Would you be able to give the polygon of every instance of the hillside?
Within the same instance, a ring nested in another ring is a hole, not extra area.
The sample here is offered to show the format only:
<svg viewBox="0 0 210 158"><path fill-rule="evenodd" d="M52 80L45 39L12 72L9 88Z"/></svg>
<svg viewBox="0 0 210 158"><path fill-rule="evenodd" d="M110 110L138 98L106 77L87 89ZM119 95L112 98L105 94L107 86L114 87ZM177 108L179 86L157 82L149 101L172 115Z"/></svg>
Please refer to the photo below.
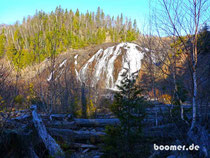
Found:
<svg viewBox="0 0 210 158"><path fill-rule="evenodd" d="M96 13L92 12L81 13L78 9L74 12L71 10L65 10L58 6L54 11L50 13L46 13L43 11L37 11L35 15L31 17L24 18L22 22L18 22L14 25L8 25L0 28L0 57L6 56L14 65L16 69L21 69L26 67L35 63L39 63L49 57L55 56L70 49L77 49L82 48L93 45L101 44L105 42L112 42L133 41L137 39L139 32L136 25L136 21L129 20L121 14L121 16L113 17L106 15L100 7L98 9Z"/></svg>
<svg viewBox="0 0 210 158"><path fill-rule="evenodd" d="M207 23L199 24L204 21L200 17L206 4L199 1L170 1L162 0L154 9L155 13L151 13L151 4L156 5L156 2L148 2L148 9L142 9L149 11L149 19L144 26L146 30L142 32L139 31L143 24L139 27L136 20L131 19L138 17L134 10L140 11L136 4L144 1L129 2L123 1L111 6L109 2L109 14L105 14L100 7L94 12L75 9L62 9L60 5L52 12L38 11L32 16L28 16L13 24L2 24L0 16L0 157L4 158L47 158L51 157L60 158L153 158L157 157L166 158L208 158L210 149L209 142L209 119L210 113L209 109L210 93L210 31ZM133 12L130 20L123 13L115 17L110 17L124 7L127 14ZM16 4L21 8L29 1L20 1ZM65 1L66 4L77 4L81 6L78 1ZM83 3L93 7L93 1ZM51 8L51 2L43 1L47 3ZM8 16L3 15L5 19L9 20ZM99 1L104 4L108 1ZM131 6L130 11L126 9ZM181 151L179 147L183 147Z"/></svg>
<svg viewBox="0 0 210 158"><path fill-rule="evenodd" d="M6 130L2 134L4 138L9 137L9 141L2 139L7 145L1 148L2 155L26 155L30 157L35 153L39 157L45 155L54 154L50 146L44 145L43 142L47 144L45 137L51 137L50 143L54 150L58 150L67 157L73 156L78 157L84 156L90 158L103 155L104 147L113 146L105 141L101 137L115 141L118 135L107 132L108 124L111 129L118 125L120 121L110 107L117 104L113 94L121 93L116 85L123 86L124 75L132 80L131 74L135 74L137 80L136 85L144 88L143 96L148 98L143 104L140 103L142 109L146 104L146 117L141 121L142 125L142 130L145 134L140 140L144 142L144 152L139 153L135 148L135 152L139 155L147 156L151 155L151 144L158 142L173 144L187 136L186 133L189 124L180 120L180 105L172 101L173 93L170 92L173 90L173 72L171 68L173 65L172 57L164 52L155 51L155 49L149 50L146 45L133 43L129 42L115 43L110 42L78 49L70 49L55 56L47 58L39 63L35 63L18 71L12 68L10 61L5 58L1 59L4 64L1 69L1 105L6 109L1 114L0 120L4 120L8 114L11 118L4 123ZM187 58L182 58L177 56L176 66L183 71L177 72L177 76L179 85L178 94L181 101L186 101L182 105L184 113L184 120L187 122L192 119L191 112L191 107L188 102L190 88L189 81L190 75L187 69ZM207 87L209 87L209 54L206 53L199 56L198 75L199 87L199 91L200 102L208 102L209 91ZM200 142L196 140L205 151L206 147L208 135L205 122L203 127L198 126L199 136L206 141ZM202 104L199 109L200 119L204 120L210 116L206 104ZM136 105L137 97L121 102L123 106L132 105ZM131 114L131 118L138 119L143 113ZM14 146L13 140L20 148L7 148L8 144ZM190 152L183 155L191 158L193 154L199 155L196 153ZM162 156L168 156L175 153L167 152L169 153L161 153ZM123 110L121 117L128 116ZM129 95L136 92L129 92L122 95ZM41 136L31 134L29 132L35 132ZM32 113L28 108L32 104L36 104L31 106ZM44 154L43 149L50 150ZM193 132L191 138L195 139ZM30 145L26 140L31 140ZM37 114L36 105L39 109ZM12 109L7 105L12 105ZM23 153L18 151L26 151ZM10 130L14 132L7 132Z"/></svg>
<svg viewBox="0 0 210 158"><path fill-rule="evenodd" d="M49 76L45 79L48 81L52 80L52 74L54 75L54 78L62 77L62 71L67 69L73 73L80 82L85 82L93 87L99 84L101 88L111 89L115 89L116 85L120 85L121 77L122 74L131 74L137 72L137 76L140 70L141 66L141 61L144 57L144 53L148 51L148 49L140 47L139 45L132 43L105 43L100 45L89 47L84 48L86 49L72 50L62 53L56 57L54 62L55 68L51 73L50 71L52 62L50 58L43 61L39 64L34 64L33 66L29 66L21 70L20 75L20 80L28 81L32 80L37 76L41 75L42 76ZM88 80L93 80L90 84Z"/></svg>

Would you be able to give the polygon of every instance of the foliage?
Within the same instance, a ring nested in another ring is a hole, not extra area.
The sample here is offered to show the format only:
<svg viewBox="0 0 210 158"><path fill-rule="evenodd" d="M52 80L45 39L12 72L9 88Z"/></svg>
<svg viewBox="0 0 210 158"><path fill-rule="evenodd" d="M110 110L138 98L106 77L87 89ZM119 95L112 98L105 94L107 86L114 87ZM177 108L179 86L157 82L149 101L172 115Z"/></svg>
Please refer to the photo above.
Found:
<svg viewBox="0 0 210 158"><path fill-rule="evenodd" d="M210 47L210 34L209 27L206 23L200 31L199 30L198 37L198 44L197 42L198 48L198 54L203 53L201 54L205 54L209 53ZM193 40L188 38L190 37L186 36L181 36L173 43L170 44L171 48L175 48L176 50L176 55L180 55L186 48L184 48L186 45L187 49L192 49L192 45L190 41ZM192 38L191 36L190 38Z"/></svg>
<svg viewBox="0 0 210 158"><path fill-rule="evenodd" d="M1 58L4 54L5 50L5 46L6 38L4 33L4 29L3 29L1 34L0 35L0 56Z"/></svg>
<svg viewBox="0 0 210 158"><path fill-rule="evenodd" d="M161 99L163 102L163 103L167 104L171 104L172 97L170 96L172 95L167 94L163 94L162 96L161 94Z"/></svg>
<svg viewBox="0 0 210 158"><path fill-rule="evenodd" d="M206 54L208 53L209 55L210 51L210 33L209 28L207 24L205 24L203 28L201 30L198 36L198 48L199 52L198 53Z"/></svg>
<svg viewBox="0 0 210 158"><path fill-rule="evenodd" d="M77 49L91 45L96 44L100 44L104 42L111 37L112 42L132 41L137 39L138 31L134 23L132 27L132 21L127 19L123 22L123 14L119 19L119 15L116 20L114 17L106 16L103 11L99 6L97 13L92 12L82 13L77 9L75 13L71 10L69 12L66 8L65 12L60 6L55 9L55 11L48 14L42 11L38 11L33 17L24 18L21 24L17 23L14 25L7 26L0 34L0 58L6 51L6 54L11 61L12 61L16 68L23 68L34 63L40 62L49 57L53 55L57 55L62 52L70 48Z"/></svg>
<svg viewBox="0 0 210 158"><path fill-rule="evenodd" d="M94 104L93 103L92 99L89 99L89 104L87 106L87 113L88 117L92 117L95 113L96 112L96 108Z"/></svg>
<svg viewBox="0 0 210 158"><path fill-rule="evenodd" d="M27 105L33 105L34 104L39 106L42 105L41 99L37 96L34 90L34 84L32 83L30 83L29 86L27 93L27 98L26 96L27 101Z"/></svg>
<svg viewBox="0 0 210 158"><path fill-rule="evenodd" d="M82 109L80 105L78 97L75 97L74 102L73 108L74 106L73 114L77 117L82 117Z"/></svg>
<svg viewBox="0 0 210 158"><path fill-rule="evenodd" d="M141 143L142 131L142 126L141 122L145 116L145 110L144 110L147 103L144 98L145 97L140 96L142 89L141 89L136 85L135 84L135 74L130 75L132 76L124 76L124 78L121 83L122 85L118 87L120 91L115 95L115 99L113 104L110 106L112 112L118 117L120 121L120 125L116 127L107 127L106 131L107 135L106 137L105 135L105 148L104 146L105 157L139 157L141 152L141 148L140 150L139 145Z"/></svg>
<svg viewBox="0 0 210 158"><path fill-rule="evenodd" d="M0 96L0 109L5 103L5 102L2 96Z"/></svg>
<svg viewBox="0 0 210 158"><path fill-rule="evenodd" d="M23 104L24 100L24 99L23 95L17 95L16 97L15 95L14 102L15 103L19 105Z"/></svg>
<svg viewBox="0 0 210 158"><path fill-rule="evenodd" d="M136 38L136 34L135 30L128 30L127 33L127 41L131 42L132 40L133 42Z"/></svg>

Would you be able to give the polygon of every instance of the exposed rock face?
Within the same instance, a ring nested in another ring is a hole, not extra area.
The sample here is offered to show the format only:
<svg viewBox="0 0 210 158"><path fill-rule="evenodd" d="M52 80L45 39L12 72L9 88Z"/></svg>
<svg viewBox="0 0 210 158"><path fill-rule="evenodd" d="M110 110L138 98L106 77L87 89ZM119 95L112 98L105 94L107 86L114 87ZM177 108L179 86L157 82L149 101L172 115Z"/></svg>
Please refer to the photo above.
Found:
<svg viewBox="0 0 210 158"><path fill-rule="evenodd" d="M120 85L123 78L122 76L128 75L129 76L135 72L137 77L141 68L143 59L144 57L144 53L148 51L148 49L140 47L140 46L134 43L125 43L113 44L109 44L105 45L105 44L97 46L91 49L84 50L72 52L68 52L65 54L59 56L56 60L55 66L53 68L50 72L48 70L48 77L46 77L46 81L56 80L61 77L62 77L65 71L69 71L73 72L79 82L83 83L83 82L92 87L97 87L101 89L118 90L117 85Z"/></svg>
<svg viewBox="0 0 210 158"><path fill-rule="evenodd" d="M142 52L142 48L136 44L132 43L121 43L117 45L104 49L99 49L81 68L77 74L77 76L81 82L89 82L90 85L94 87L99 86L108 89L117 90L117 86L115 85L120 85L123 77L121 76L126 74L130 75L133 73L138 72L141 68L141 62L144 56L144 53ZM77 63L77 61L74 62Z"/></svg>

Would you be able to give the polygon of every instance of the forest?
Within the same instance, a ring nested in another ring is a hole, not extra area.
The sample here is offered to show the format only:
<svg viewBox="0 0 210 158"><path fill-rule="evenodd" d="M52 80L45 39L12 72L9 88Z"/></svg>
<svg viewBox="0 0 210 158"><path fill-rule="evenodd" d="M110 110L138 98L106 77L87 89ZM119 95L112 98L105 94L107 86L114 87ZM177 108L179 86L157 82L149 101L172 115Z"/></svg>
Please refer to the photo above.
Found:
<svg viewBox="0 0 210 158"><path fill-rule="evenodd" d="M53 11L49 14L47 14L43 11L37 11L35 15L31 17L24 18L20 25L19 21L15 24L5 28L1 28L0 41L1 41L0 50L1 50L0 55L1 57L5 55L16 67L21 69L34 63L38 63L51 56L56 55L69 49L77 49L87 47L87 46L100 44L106 42L113 42L132 41L136 40L139 33L135 20L134 22L122 15L115 17L110 17L109 15L105 15L103 11L99 6L96 13L92 12L80 13L78 9L74 12L71 10L64 10L59 6Z"/></svg>
<svg viewBox="0 0 210 158"><path fill-rule="evenodd" d="M210 47L209 4L207 0L189 0L183 2L179 0L161 0L149 6L156 10L150 14L146 30L141 30L137 25L137 21L127 17L126 12L114 17L104 13L103 8L98 7L96 12L81 12L79 8L74 11L57 6L55 10L50 12L38 11L32 16L24 17L22 21L11 24L0 24L0 158L52 158L176 158L208 158L210 154L209 137L209 119L210 113L209 109L210 93ZM186 150L174 150L170 148L185 146ZM190 149L196 146L200 149Z"/></svg>

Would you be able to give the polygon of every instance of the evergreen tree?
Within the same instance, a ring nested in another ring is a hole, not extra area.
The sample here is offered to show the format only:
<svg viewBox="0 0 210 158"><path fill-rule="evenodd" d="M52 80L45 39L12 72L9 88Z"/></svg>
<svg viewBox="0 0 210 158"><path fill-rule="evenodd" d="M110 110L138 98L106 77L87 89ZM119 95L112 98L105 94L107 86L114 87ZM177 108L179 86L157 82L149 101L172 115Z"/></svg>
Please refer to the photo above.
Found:
<svg viewBox="0 0 210 158"><path fill-rule="evenodd" d="M4 29L3 29L1 34L0 35L0 56L1 58L4 54L5 50L5 44L6 40L5 42L6 38L4 33Z"/></svg>
<svg viewBox="0 0 210 158"><path fill-rule="evenodd" d="M199 53L206 54L208 53L209 55L210 51L210 31L207 29L209 29L207 24L205 24L203 28L201 30L198 37L198 47Z"/></svg>
<svg viewBox="0 0 210 158"><path fill-rule="evenodd" d="M142 126L141 122L145 116L145 107L147 104L143 96L140 95L142 91L136 84L135 86L135 73L130 76L124 76L124 78L121 83L121 86L118 86L118 87L120 91L116 93L114 102L111 106L111 110L117 117L120 121L120 125L116 127L107 127L106 131L107 135L105 138L105 146L104 148L106 157L139 157L140 155L141 149L138 149L138 144L140 143L142 134Z"/></svg>
<svg viewBox="0 0 210 158"><path fill-rule="evenodd" d="M130 41L129 42L136 40L136 35L134 31L132 30L128 30L126 36L126 41Z"/></svg>
<svg viewBox="0 0 210 158"><path fill-rule="evenodd" d="M60 6L53 10L49 15L42 11L37 11L33 17L24 17L22 24L17 23L14 25L7 26L0 34L0 56L7 52L8 57L14 64L14 65L18 66L18 62L23 66L19 66L23 68L34 63L38 63L42 61L46 58L51 56L53 52L56 55L71 48L77 49L88 46L94 44L100 44L106 41L108 36L113 42L130 41L136 40L137 34L138 32L133 28L131 20L128 22L123 23L123 15L117 17L117 19L104 14L103 10L99 6L96 13L92 12L87 12L86 14L80 13L78 8L75 13L71 10L69 12L66 8L65 12ZM13 45L15 50L11 52ZM5 31L6 37L4 34Z"/></svg>
<svg viewBox="0 0 210 158"><path fill-rule="evenodd" d="M9 42L6 48L6 53L7 57L14 63L15 66L15 57L17 56L17 52L18 52L16 48L15 47L14 43L13 43L12 39L9 39Z"/></svg>

